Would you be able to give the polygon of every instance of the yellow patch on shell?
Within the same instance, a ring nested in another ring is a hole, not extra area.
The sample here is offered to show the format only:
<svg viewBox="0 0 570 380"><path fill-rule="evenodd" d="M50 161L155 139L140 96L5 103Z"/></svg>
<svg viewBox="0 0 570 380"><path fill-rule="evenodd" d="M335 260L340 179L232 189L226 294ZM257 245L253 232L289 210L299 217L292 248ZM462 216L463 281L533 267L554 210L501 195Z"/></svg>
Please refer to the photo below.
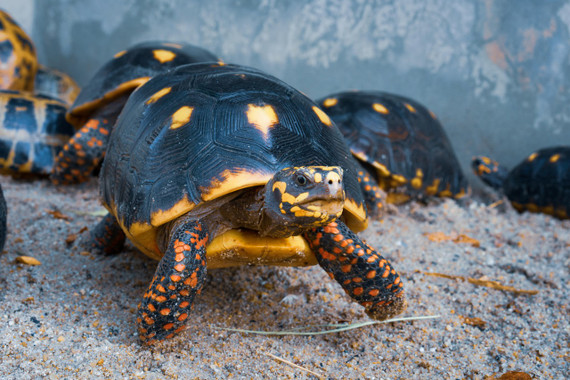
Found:
<svg viewBox="0 0 570 380"><path fill-rule="evenodd" d="M422 185L423 181L422 181L424 174L423 176L423 171L419 168L417 169L416 170L416 176L410 181L411 185L414 189L420 189Z"/></svg>
<svg viewBox="0 0 570 380"><path fill-rule="evenodd" d="M253 104L249 104L246 113L247 118L249 123L255 126L256 129L262 132L265 140L267 140L269 135L269 130L280 121L276 113L274 108L270 105L261 106L257 106Z"/></svg>
<svg viewBox="0 0 570 380"><path fill-rule="evenodd" d="M446 197L450 198L453 197L453 194L450 189L450 184L447 184L445 189L441 191L438 195L441 197Z"/></svg>
<svg viewBox="0 0 570 380"><path fill-rule="evenodd" d="M492 161L489 157L484 157L486 156L482 157L481 156L481 160L482 160L484 164L489 165L491 165Z"/></svg>
<svg viewBox="0 0 570 380"><path fill-rule="evenodd" d="M471 191L469 187L468 186L467 190L463 188L457 193L454 196L455 199L460 199L468 195L470 192Z"/></svg>
<svg viewBox="0 0 570 380"><path fill-rule="evenodd" d="M172 129L176 129L188 123L191 117L191 115L194 109L194 107L187 106L183 106L175 112L172 116L172 122L169 128Z"/></svg>
<svg viewBox="0 0 570 380"><path fill-rule="evenodd" d="M437 120L437 116L430 110L428 110L428 112L433 119L436 120Z"/></svg>
<svg viewBox="0 0 570 380"><path fill-rule="evenodd" d="M123 51L120 51L114 55L115 60L117 58L119 58L128 52L125 50L121 50Z"/></svg>
<svg viewBox="0 0 570 380"><path fill-rule="evenodd" d="M312 108L316 115L319 117L320 121L324 123L325 125L330 126L332 125L332 123L330 119L326 113L316 106L313 106Z"/></svg>
<svg viewBox="0 0 570 380"><path fill-rule="evenodd" d="M377 173L382 177L390 177L392 174L385 165L374 161L372 165L377 169Z"/></svg>
<svg viewBox="0 0 570 380"><path fill-rule="evenodd" d="M324 100L322 104L323 104L323 106L328 108L331 107L335 106L338 102L338 99L336 98L328 98Z"/></svg>
<svg viewBox="0 0 570 380"><path fill-rule="evenodd" d="M556 163L560 158L560 154L556 154L552 155L549 159L549 162L552 163Z"/></svg>
<svg viewBox="0 0 570 380"><path fill-rule="evenodd" d="M410 200L410 196L406 194L395 192L389 192L386 197L386 202L390 204L392 204L399 205L407 202Z"/></svg>
<svg viewBox="0 0 570 380"><path fill-rule="evenodd" d="M220 59L220 60L217 61L218 66L224 66L226 65L224 61Z"/></svg>
<svg viewBox="0 0 570 380"><path fill-rule="evenodd" d="M201 187L200 190L202 194L202 200L207 201L212 200L241 189L257 186L263 186L273 177L273 173L253 172L242 170L237 170L233 172L226 168L219 176L221 180L214 179L208 187Z"/></svg>
<svg viewBox="0 0 570 380"><path fill-rule="evenodd" d="M532 153L527 159L528 162L531 162L535 160L538 155L538 153L534 152L536 153Z"/></svg>
<svg viewBox="0 0 570 380"><path fill-rule="evenodd" d="M372 106L373 110L384 115L389 114L389 110L383 105L379 103L373 103Z"/></svg>
<svg viewBox="0 0 570 380"><path fill-rule="evenodd" d="M439 187L440 181L441 183L440 179L435 178L431 185L425 188L425 190L426 194L431 195L436 195Z"/></svg>
<svg viewBox="0 0 570 380"><path fill-rule="evenodd" d="M170 93L171 89L171 87L165 87L154 94L147 100L145 104L147 104L147 105L155 102L162 97L167 94Z"/></svg>
<svg viewBox="0 0 570 380"><path fill-rule="evenodd" d="M343 218L345 219L345 222L350 229L355 232L360 232L366 229L368 225L368 220L366 212L363 204L356 203L353 199L349 198L345 198Z"/></svg>
<svg viewBox="0 0 570 380"><path fill-rule="evenodd" d="M155 49L157 50L153 50L153 56L155 59L161 63L163 63L171 61L176 57L176 53L173 52L168 50L160 49Z"/></svg>
<svg viewBox="0 0 570 380"><path fill-rule="evenodd" d="M416 109L411 105L408 103L404 103L405 106L410 112L415 113L416 113Z"/></svg>
<svg viewBox="0 0 570 380"><path fill-rule="evenodd" d="M393 184L394 182L394 187L397 187L403 185L407 183L407 179L403 176L401 175L395 174L391 177Z"/></svg>
<svg viewBox="0 0 570 380"><path fill-rule="evenodd" d="M133 90L146 83L152 77L140 77L123 83L106 93L101 97L89 102L84 103L69 110L65 117L68 122L76 127L81 127L89 118L91 112L111 102L116 98Z"/></svg>

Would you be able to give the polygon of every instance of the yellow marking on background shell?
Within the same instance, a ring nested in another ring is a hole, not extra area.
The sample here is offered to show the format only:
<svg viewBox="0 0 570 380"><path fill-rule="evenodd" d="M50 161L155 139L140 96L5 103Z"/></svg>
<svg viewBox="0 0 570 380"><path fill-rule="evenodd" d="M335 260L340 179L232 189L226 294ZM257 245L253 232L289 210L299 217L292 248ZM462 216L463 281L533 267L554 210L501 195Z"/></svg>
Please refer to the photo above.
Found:
<svg viewBox="0 0 570 380"><path fill-rule="evenodd" d="M176 53L173 52L168 50L158 49L157 50L153 50L153 55L155 59L161 63L163 63L171 61L176 57Z"/></svg>
<svg viewBox="0 0 570 380"><path fill-rule="evenodd" d="M440 192L439 195L441 197L447 197L451 198L453 195L453 194L450 189L450 184L447 184L445 189Z"/></svg>
<svg viewBox="0 0 570 380"><path fill-rule="evenodd" d="M385 165L376 161L371 164L377 169L377 173L382 177L387 177L391 176L391 173Z"/></svg>
<svg viewBox="0 0 570 380"><path fill-rule="evenodd" d="M436 195L437 193L438 188L439 188L440 181L441 180L436 178L432 183L432 185L427 187L426 188L425 190L427 195Z"/></svg>
<svg viewBox="0 0 570 380"><path fill-rule="evenodd" d="M332 125L332 123L330 119L326 113L316 106L313 106L312 108L313 110L319 118L325 125L330 126Z"/></svg>
<svg viewBox="0 0 570 380"><path fill-rule="evenodd" d="M410 196L406 194L394 192L391 192L387 194L386 198L386 202L390 204L400 205L401 204L405 203L410 200Z"/></svg>
<svg viewBox="0 0 570 380"><path fill-rule="evenodd" d="M456 199L460 199L468 195L470 191L470 188L467 188L467 192L463 187L457 194L455 194L454 198Z"/></svg>
<svg viewBox="0 0 570 380"><path fill-rule="evenodd" d="M407 179L404 176L395 174L393 176L392 174L392 179L397 186L399 186L407 183Z"/></svg>
<svg viewBox="0 0 570 380"><path fill-rule="evenodd" d="M255 128L263 133L264 139L268 140L267 139L269 134L269 129L279 122L278 117L274 109L271 105L257 106L253 104L249 104L246 113L249 123L255 126Z"/></svg>
<svg viewBox="0 0 570 380"><path fill-rule="evenodd" d="M389 110L383 105L379 103L373 103L372 108L377 112L383 114L389 114Z"/></svg>
<svg viewBox="0 0 570 380"><path fill-rule="evenodd" d="M90 114L95 110L100 108L104 105L109 103L118 97L129 92L146 83L152 77L140 77L129 81L122 83L105 94L101 97L94 100L72 108L67 112L65 117L68 122L78 128L82 126L87 120Z"/></svg>
<svg viewBox="0 0 570 380"><path fill-rule="evenodd" d="M560 154L554 154L554 155L550 157L549 162L552 163L556 163L560 158Z"/></svg>
<svg viewBox="0 0 570 380"><path fill-rule="evenodd" d="M534 152L536 153L532 153L527 159L528 162L531 162L535 160L538 155L538 153Z"/></svg>
<svg viewBox="0 0 570 380"><path fill-rule="evenodd" d="M416 109L411 105L407 103L404 103L405 106L410 112L415 113L416 113Z"/></svg>
<svg viewBox="0 0 570 380"><path fill-rule="evenodd" d="M183 106L174 113L172 117L172 122L170 126L170 129L176 129L188 123L189 121L194 108L189 106Z"/></svg>
<svg viewBox="0 0 570 380"><path fill-rule="evenodd" d="M115 59L120 57L127 53L127 52L128 51L124 50L122 51L121 51L115 54L114 57Z"/></svg>
<svg viewBox="0 0 570 380"><path fill-rule="evenodd" d="M336 98L328 98L324 100L322 104L323 104L323 106L328 108L329 107L335 106L338 102L338 99Z"/></svg>
<svg viewBox="0 0 570 380"><path fill-rule="evenodd" d="M183 46L181 44L173 43L164 43L161 45L171 47L179 49L182 49Z"/></svg>
<svg viewBox="0 0 570 380"><path fill-rule="evenodd" d="M430 110L428 110L428 111L430 115L433 119L437 120L437 116Z"/></svg>
<svg viewBox="0 0 570 380"><path fill-rule="evenodd" d="M155 102L162 97L167 94L171 91L171 87L167 87L160 90L151 96L146 102L147 105Z"/></svg>
<svg viewBox="0 0 570 380"><path fill-rule="evenodd" d="M482 160L484 164L489 165L491 165L492 161L489 157L481 157L480 159Z"/></svg>
<svg viewBox="0 0 570 380"><path fill-rule="evenodd" d="M412 187L416 189L417 189L421 188L422 184L423 175L423 171L419 168L417 169L416 170L416 175L410 182Z"/></svg>
<svg viewBox="0 0 570 380"><path fill-rule="evenodd" d="M360 160L366 162L368 162L368 157L365 153L361 152L357 152L353 150L351 151L354 156Z"/></svg>
<svg viewBox="0 0 570 380"><path fill-rule="evenodd" d="M220 60L217 61L217 64L220 66L224 66L226 65L224 61L220 59Z"/></svg>

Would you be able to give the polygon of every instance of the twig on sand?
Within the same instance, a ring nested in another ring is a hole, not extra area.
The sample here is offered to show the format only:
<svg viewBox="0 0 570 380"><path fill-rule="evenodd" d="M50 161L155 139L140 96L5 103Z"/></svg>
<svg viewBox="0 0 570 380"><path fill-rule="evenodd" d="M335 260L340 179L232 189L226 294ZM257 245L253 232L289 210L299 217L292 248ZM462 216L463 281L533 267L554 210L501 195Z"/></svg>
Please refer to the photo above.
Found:
<svg viewBox="0 0 570 380"><path fill-rule="evenodd" d="M417 271L420 273L430 276L452 279L461 280L466 281L475 285L488 287L499 290L506 291L518 294L523 294L534 295L538 293L538 290L530 290L518 289L510 286L504 285L496 281L489 280L481 278L482 279L477 279L464 276L443 274L444 273L431 272L427 272Z"/></svg>
<svg viewBox="0 0 570 380"><path fill-rule="evenodd" d="M265 355L289 365L296 368L307 372L312 374L320 379L324 379L325 378L321 375L315 372L303 367L291 362L287 360L274 355L270 353L262 353Z"/></svg>

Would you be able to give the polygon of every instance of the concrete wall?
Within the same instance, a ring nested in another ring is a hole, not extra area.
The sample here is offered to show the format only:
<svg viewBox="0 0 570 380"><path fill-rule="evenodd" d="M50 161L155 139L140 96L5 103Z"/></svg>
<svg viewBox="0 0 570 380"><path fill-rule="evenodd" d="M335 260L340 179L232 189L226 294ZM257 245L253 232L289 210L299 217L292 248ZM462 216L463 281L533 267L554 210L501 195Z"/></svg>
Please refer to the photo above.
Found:
<svg viewBox="0 0 570 380"><path fill-rule="evenodd" d="M0 6L10 12L34 38L42 63L67 71L81 84L85 83L96 69L116 52L140 41L164 39L194 43L207 48L222 57L225 61L255 66L283 79L312 97L319 97L331 92L347 89L376 89L398 93L415 98L430 107L442 121L466 170L472 154L491 154L508 165L513 165L538 148L562 144L570 145L570 69L569 54L570 2L554 0L299 0L282 1L272 0L172 0L0 0Z"/></svg>

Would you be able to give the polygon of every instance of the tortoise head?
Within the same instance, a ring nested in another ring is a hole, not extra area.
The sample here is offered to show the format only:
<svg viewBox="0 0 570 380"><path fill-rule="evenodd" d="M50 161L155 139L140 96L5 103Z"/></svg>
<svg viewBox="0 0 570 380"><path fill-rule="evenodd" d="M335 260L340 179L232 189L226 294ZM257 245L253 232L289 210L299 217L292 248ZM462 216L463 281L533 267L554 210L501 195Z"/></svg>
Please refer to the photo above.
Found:
<svg viewBox="0 0 570 380"><path fill-rule="evenodd" d="M343 170L339 167L317 166L286 168L279 171L274 176L267 184L264 191L264 204L261 219L260 234L264 236L285 237L297 235L308 229L325 225L335 220L342 214L344 205L345 195L343 183Z"/></svg>
<svg viewBox="0 0 570 380"><path fill-rule="evenodd" d="M475 174L481 178L487 185L495 189L501 189L504 181L508 175L508 171L496 161L489 158L485 156L477 156L472 158L471 166Z"/></svg>

